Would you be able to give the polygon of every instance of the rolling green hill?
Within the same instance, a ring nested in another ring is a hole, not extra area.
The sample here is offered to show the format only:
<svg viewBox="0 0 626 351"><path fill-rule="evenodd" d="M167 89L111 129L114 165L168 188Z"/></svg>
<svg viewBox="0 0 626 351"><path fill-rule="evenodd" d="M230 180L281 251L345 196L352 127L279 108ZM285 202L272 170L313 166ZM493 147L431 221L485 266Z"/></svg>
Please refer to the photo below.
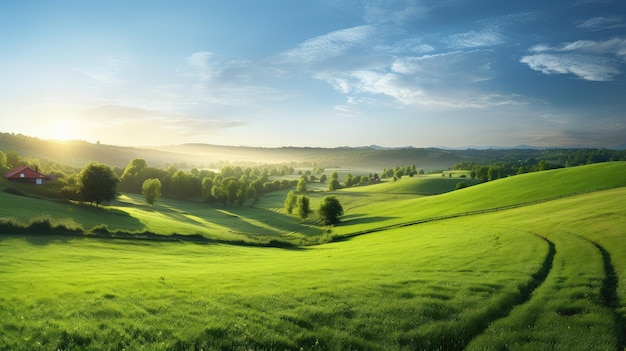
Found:
<svg viewBox="0 0 626 351"><path fill-rule="evenodd" d="M342 235L374 228L431 218L512 206L602 189L626 186L626 161L595 164L519 175L481 184L455 191L430 197L410 196L394 196L395 193L402 193L404 189L409 188L415 180L408 178L396 182L338 191L336 195L341 201L348 215L345 221L334 229L335 234Z"/></svg>
<svg viewBox="0 0 626 351"><path fill-rule="evenodd" d="M626 302L626 188L620 187L504 210L401 227L299 250L121 240L87 240L68 237L27 235L0 237L0 307L1 349L152 349L156 350L239 349L361 349L495 350L504 349L606 350L622 349ZM606 164L552 173L545 172L489 183L438 196L389 201L409 219L423 215L428 203L441 212L451 200L469 207L469 197L478 197L476 208L507 204L507 196L527 200L579 190L554 184L577 184L580 190L618 184L623 164ZM362 187L359 201L355 190L336 193L352 197L352 204L366 203L368 187ZM545 187L544 191L529 192L520 185ZM368 217L379 216L373 208ZM516 192L531 194L526 198Z"/></svg>

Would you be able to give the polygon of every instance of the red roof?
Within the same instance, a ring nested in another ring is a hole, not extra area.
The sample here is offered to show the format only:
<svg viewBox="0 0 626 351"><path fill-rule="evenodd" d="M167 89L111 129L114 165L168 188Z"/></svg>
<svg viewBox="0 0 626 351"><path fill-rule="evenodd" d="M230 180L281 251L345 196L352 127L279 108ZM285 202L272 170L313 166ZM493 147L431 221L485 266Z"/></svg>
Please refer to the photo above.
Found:
<svg viewBox="0 0 626 351"><path fill-rule="evenodd" d="M9 171L3 175L4 177L10 179L50 179L50 177L35 170L27 166L21 166Z"/></svg>

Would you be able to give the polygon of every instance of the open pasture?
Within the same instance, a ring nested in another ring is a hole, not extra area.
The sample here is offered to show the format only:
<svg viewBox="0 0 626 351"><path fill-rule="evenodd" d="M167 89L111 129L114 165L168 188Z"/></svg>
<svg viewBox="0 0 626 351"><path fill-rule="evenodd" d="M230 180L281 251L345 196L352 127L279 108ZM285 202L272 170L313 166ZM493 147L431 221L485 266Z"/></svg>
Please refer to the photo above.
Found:
<svg viewBox="0 0 626 351"><path fill-rule="evenodd" d="M1 329L9 331L1 336L6 349L76 349L142 349L254 348L259 349L483 349L487 346L512 345L513 349L577 349L614 350L622 345L626 273L624 269L626 203L626 189L622 188L582 195L499 212L443 220L366 235L339 242L294 250L205 244L57 238L32 236L4 236L0 245L0 279Z"/></svg>
<svg viewBox="0 0 626 351"><path fill-rule="evenodd" d="M4 283L0 289L0 329L10 331L2 336L3 349L102 349L102 344L111 349L195 349L206 348L312 349L317 346L324 349L460 348L493 319L506 313L509 306L521 300L549 251L547 243L539 237L487 231L460 226L449 227L434 223L424 227L391 231L380 236L365 236L345 242L321 245L301 250L268 249L185 243L160 243L127 241L36 237L3 237L0 246L0 278Z"/></svg>
<svg viewBox="0 0 626 351"><path fill-rule="evenodd" d="M626 162L610 162L525 174L505 178L434 196L423 196L407 194L395 194L377 190L395 184L402 189L404 182L411 182L410 178L400 180L396 182L342 190L336 193L346 211L345 221L333 229L333 233L337 236L425 219L446 216L510 206L521 205L600 189L626 186Z"/></svg>

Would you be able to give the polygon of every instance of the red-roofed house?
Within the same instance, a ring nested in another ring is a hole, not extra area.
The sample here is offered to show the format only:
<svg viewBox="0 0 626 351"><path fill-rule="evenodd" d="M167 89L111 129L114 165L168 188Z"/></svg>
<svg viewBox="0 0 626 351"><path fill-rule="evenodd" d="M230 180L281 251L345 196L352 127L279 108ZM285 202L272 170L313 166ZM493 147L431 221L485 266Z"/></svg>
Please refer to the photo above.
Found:
<svg viewBox="0 0 626 351"><path fill-rule="evenodd" d="M23 166L13 169L3 175L10 181L24 183L33 183L39 185L44 184L46 180L51 180L51 177L47 175L38 172L38 169L33 169L27 166Z"/></svg>

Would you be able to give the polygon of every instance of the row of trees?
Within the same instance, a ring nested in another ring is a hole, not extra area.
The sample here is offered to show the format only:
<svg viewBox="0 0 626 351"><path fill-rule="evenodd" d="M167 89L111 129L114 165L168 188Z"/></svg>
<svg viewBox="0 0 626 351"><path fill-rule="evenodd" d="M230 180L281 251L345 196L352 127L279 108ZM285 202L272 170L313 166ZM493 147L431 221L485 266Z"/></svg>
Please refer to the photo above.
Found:
<svg viewBox="0 0 626 351"><path fill-rule="evenodd" d="M385 168L382 173L382 179L390 178L394 178L394 180L400 179L401 177L406 176L412 177L417 174L421 175L424 174L423 168L418 171L415 164L411 164L413 165L408 165L403 167L397 166L394 168L388 168L390 169Z"/></svg>
<svg viewBox="0 0 626 351"><path fill-rule="evenodd" d="M524 161L510 162L499 162L489 165L484 165L473 162L463 162L455 164L451 169L458 170L471 170L470 177L485 182L518 174L560 168L564 167L559 164L551 163L545 160L539 160L532 158Z"/></svg>
<svg viewBox="0 0 626 351"><path fill-rule="evenodd" d="M187 172L171 167L164 169L149 167L144 159L132 159L124 170L120 178L120 190L125 192L140 193L144 192L144 181L151 179L158 179L161 185L161 194L165 197L184 199L195 197L201 197L209 203L228 204L241 204L250 199L257 199L264 194L273 191L287 189L296 185L296 180L291 181L286 179L278 180L270 180L270 176L282 176L294 173L294 168L287 166L267 166L242 168L238 166L226 166L219 170L219 174L210 170L198 170L194 168Z"/></svg>

